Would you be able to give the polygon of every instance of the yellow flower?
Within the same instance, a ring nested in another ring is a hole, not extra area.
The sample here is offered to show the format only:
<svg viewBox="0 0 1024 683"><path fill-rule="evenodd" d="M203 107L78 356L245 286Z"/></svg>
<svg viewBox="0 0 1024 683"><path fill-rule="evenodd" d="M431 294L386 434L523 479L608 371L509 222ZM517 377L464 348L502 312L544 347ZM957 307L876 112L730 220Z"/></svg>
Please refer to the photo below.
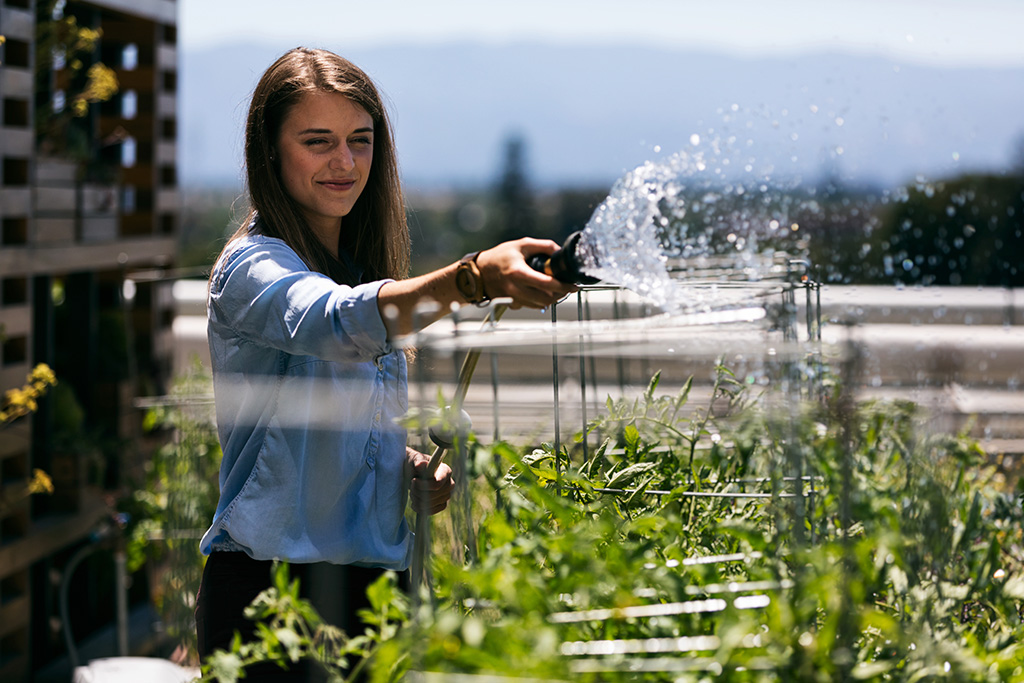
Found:
<svg viewBox="0 0 1024 683"><path fill-rule="evenodd" d="M37 390L44 390L50 386L55 386L57 382L56 376L53 370L45 363L40 363L33 369L28 378L30 382L34 385Z"/></svg>
<svg viewBox="0 0 1024 683"><path fill-rule="evenodd" d="M27 382L23 387L10 389L4 392L3 399L0 403L0 424L8 422L38 410L37 399L43 395L49 387L58 383L52 370L46 364L38 364L26 378Z"/></svg>
<svg viewBox="0 0 1024 683"><path fill-rule="evenodd" d="M28 486L30 493L35 494L44 492L50 494L54 493L54 486L51 478L47 473L40 469L34 469L33 473L33 477Z"/></svg>
<svg viewBox="0 0 1024 683"><path fill-rule="evenodd" d="M86 87L75 99L71 106L75 116L82 117L86 115L89 103L95 103L107 101L115 95L120 87L116 74L113 70L101 63L96 63L91 66L87 72L88 80Z"/></svg>

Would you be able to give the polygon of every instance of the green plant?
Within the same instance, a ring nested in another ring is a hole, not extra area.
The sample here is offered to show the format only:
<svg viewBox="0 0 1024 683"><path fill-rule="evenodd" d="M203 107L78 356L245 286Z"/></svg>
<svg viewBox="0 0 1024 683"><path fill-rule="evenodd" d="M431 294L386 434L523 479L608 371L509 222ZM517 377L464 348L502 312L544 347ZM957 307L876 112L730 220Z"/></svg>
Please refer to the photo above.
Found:
<svg viewBox="0 0 1024 683"><path fill-rule="evenodd" d="M49 389L57 384L56 376L48 365L41 363L36 365L26 378L26 383L21 387L17 387L6 390L0 402L0 427L5 426L18 419L34 412L38 409L38 401Z"/></svg>
<svg viewBox="0 0 1024 683"><path fill-rule="evenodd" d="M90 105L108 101L119 91L119 84L115 72L95 57L102 35L101 30L80 25L76 15L67 11L65 0L46 0L36 4L36 48L35 63L37 87L40 92L61 93L62 101L54 97L37 107L36 129L39 148L43 153L67 156L83 161L92 161L94 144L92 128L82 123L89 113Z"/></svg>
<svg viewBox="0 0 1024 683"><path fill-rule="evenodd" d="M981 448L964 434L930 434L918 406L904 402L854 404L841 391L818 403L760 401L725 369L720 367L709 406L690 406L690 383L674 394L658 395L658 376L636 400L611 401L588 428L605 439L585 462L545 445L522 449L503 443L476 447L469 476L477 476L473 518L479 520L471 562L454 561L450 552L433 556L434 590L390 637L382 637L366 665L376 681L390 681L413 669L441 674L517 674L545 679L685 681L709 678L740 681L993 681L1024 680L1021 609L1024 586L1021 492L994 487ZM501 505L490 503L497 488Z"/></svg>
<svg viewBox="0 0 1024 683"><path fill-rule="evenodd" d="M408 600L398 589L394 573L384 575L367 589L371 608L360 613L369 628L362 634L350 635L325 622L311 605L299 596L299 581L290 579L287 563L275 563L273 570L273 587L261 592L244 613L257 622L257 639L244 644L237 632L230 651L216 651L202 667L203 675L225 683L232 683L242 677L246 666L262 662L276 662L284 668L303 660L314 660L327 674L328 680L337 682L354 680L360 675L382 645L391 641L401 623L407 622L410 610Z"/></svg>
<svg viewBox="0 0 1024 683"><path fill-rule="evenodd" d="M169 634L191 647L194 643L193 613L195 596L205 560L199 549L199 540L213 516L218 498L218 472L222 454L211 414L210 379L197 367L176 381L166 401L150 410L143 423L150 433L162 435L163 441L147 463L143 480L136 483L131 494L118 502L118 510L127 515L126 548L129 570L134 572L146 565L150 568L151 593Z"/></svg>
<svg viewBox="0 0 1024 683"><path fill-rule="evenodd" d="M56 376L48 365L42 363L35 366L26 378L24 386L7 389L0 401L0 431L12 423L38 410L38 402L57 382ZM38 468L33 470L32 477L20 485L4 487L0 491L0 513L4 512L17 502L28 496L40 493L52 494L54 490L52 480L46 472Z"/></svg>

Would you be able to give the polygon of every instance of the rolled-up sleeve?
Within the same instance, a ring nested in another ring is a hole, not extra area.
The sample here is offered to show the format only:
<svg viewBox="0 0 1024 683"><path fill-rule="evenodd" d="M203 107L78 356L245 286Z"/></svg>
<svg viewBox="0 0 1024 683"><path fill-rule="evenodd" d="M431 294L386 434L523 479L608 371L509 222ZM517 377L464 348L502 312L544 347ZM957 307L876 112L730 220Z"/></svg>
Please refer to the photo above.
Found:
<svg viewBox="0 0 1024 683"><path fill-rule="evenodd" d="M211 325L221 326L243 340L254 342L294 354L307 355L338 362L357 362L370 360L392 351L377 303L379 288L390 280L382 280L350 287L338 284L324 275L311 271L292 249L279 239L255 236L245 239L221 260L211 280L209 315Z"/></svg>

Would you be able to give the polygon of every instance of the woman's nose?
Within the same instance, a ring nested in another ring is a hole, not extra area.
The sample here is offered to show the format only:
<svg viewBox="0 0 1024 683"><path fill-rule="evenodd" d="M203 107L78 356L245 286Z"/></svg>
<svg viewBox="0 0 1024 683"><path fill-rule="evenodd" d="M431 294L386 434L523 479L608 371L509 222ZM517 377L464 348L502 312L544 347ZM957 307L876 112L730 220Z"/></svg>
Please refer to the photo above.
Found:
<svg viewBox="0 0 1024 683"><path fill-rule="evenodd" d="M336 168L340 170L347 171L354 167L354 161L352 152L347 145L340 145L336 153L332 157L330 163L332 168Z"/></svg>

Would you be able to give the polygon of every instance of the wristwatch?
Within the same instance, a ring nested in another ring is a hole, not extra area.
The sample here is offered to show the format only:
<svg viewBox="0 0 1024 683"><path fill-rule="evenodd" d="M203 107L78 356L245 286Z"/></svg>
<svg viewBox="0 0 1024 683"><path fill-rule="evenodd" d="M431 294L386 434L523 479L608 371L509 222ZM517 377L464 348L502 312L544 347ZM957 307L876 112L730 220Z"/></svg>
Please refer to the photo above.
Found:
<svg viewBox="0 0 1024 683"><path fill-rule="evenodd" d="M475 304L490 300L484 291L484 286L482 276L476 261L479 252L471 252L460 258L456 272L455 283L459 292L467 302Z"/></svg>

